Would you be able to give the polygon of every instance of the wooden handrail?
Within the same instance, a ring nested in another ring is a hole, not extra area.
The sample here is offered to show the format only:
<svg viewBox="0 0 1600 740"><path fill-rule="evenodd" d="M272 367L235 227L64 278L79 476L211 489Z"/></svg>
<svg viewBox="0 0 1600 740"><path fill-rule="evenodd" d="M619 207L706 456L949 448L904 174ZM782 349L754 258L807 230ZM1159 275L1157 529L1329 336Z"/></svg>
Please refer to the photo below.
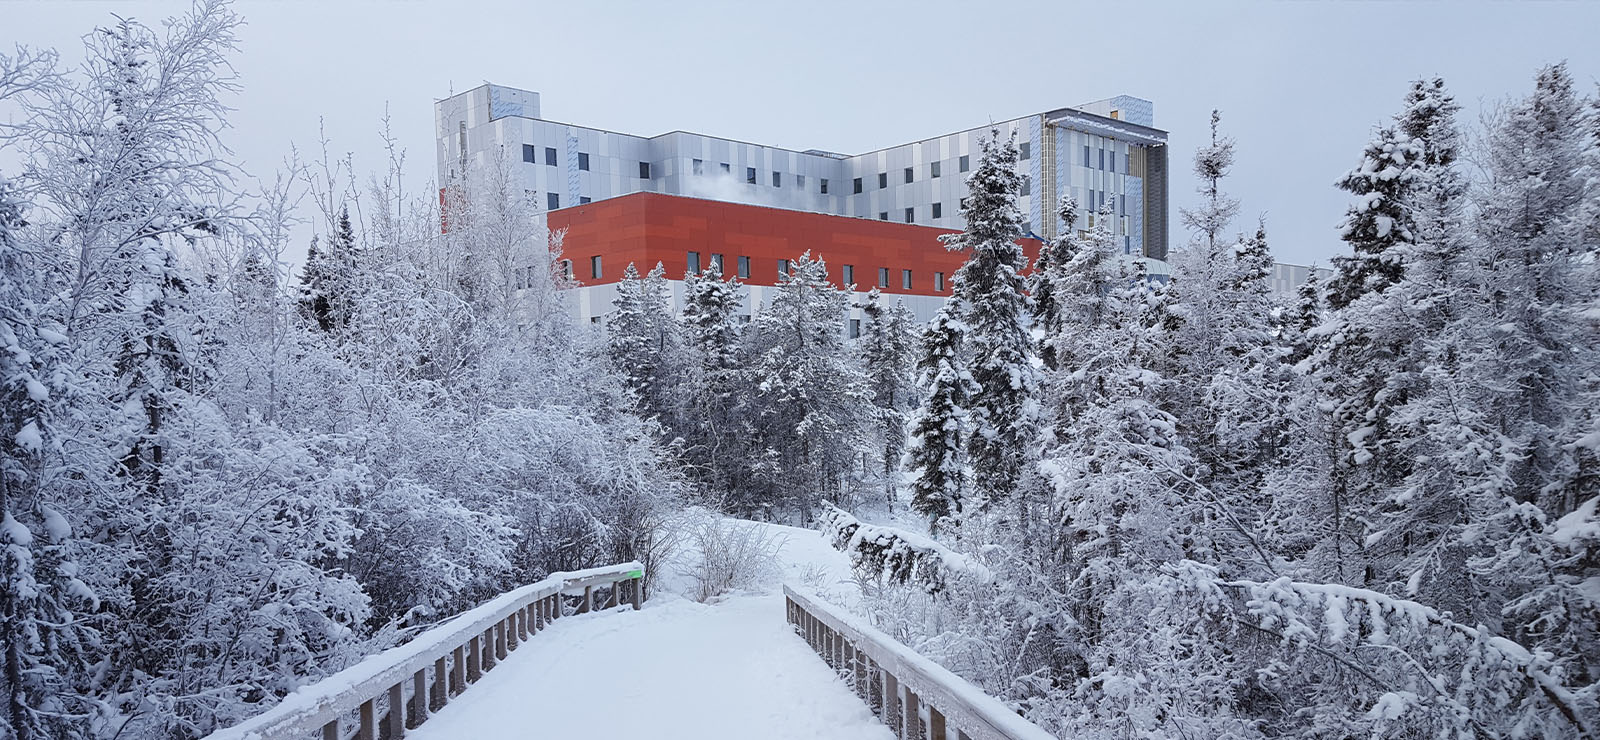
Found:
<svg viewBox="0 0 1600 740"><path fill-rule="evenodd" d="M945 740L953 736L962 740L1055 740L1054 736L1019 715L977 687L867 624L864 620L786 585L787 618L797 631L895 733L897 738Z"/></svg>
<svg viewBox="0 0 1600 740"><path fill-rule="evenodd" d="M580 571L555 573L540 581L506 593L425 632L409 642L370 657L346 669L291 693L275 706L239 724L210 734L206 740L345 740L344 720L355 713L354 737L363 740L402 737L407 729L416 727L506 657L508 653L562 614L561 594L582 592L583 597L576 614L595 609L596 588L611 587L601 608L629 603L637 610L644 597L642 564L633 562Z"/></svg>

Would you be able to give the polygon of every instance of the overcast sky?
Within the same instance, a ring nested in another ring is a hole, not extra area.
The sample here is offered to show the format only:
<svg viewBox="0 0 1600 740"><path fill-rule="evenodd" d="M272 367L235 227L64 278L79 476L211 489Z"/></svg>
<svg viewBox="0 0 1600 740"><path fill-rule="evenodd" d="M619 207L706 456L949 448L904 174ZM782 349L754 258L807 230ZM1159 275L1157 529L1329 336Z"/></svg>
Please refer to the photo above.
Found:
<svg viewBox="0 0 1600 740"><path fill-rule="evenodd" d="M1194 201L1188 163L1213 107L1222 109L1226 133L1237 140L1238 160L1227 189L1243 202L1240 231L1265 213L1274 250L1281 261L1325 263L1342 249L1335 232L1347 199L1331 183L1353 165L1373 126L1396 111L1409 79L1441 74L1473 120L1482 107L1527 90L1539 66L1567 58L1583 92L1592 94L1600 67L1600 2L1174 2L904 3L816 0L792 4L756 2L454 2L238 2L246 23L236 64L243 86L228 140L253 174L269 176L293 143L312 151L321 118L337 152L354 152L359 168L383 166L378 122L387 106L418 191L434 177L432 100L488 82L540 91L543 114L550 119L646 136L679 129L791 148L856 153L1124 93L1155 101L1155 125L1172 133L1174 248L1184 242L1176 209ZM75 61L81 35L117 12L152 24L187 7L183 2L0 2L0 45L54 46Z"/></svg>

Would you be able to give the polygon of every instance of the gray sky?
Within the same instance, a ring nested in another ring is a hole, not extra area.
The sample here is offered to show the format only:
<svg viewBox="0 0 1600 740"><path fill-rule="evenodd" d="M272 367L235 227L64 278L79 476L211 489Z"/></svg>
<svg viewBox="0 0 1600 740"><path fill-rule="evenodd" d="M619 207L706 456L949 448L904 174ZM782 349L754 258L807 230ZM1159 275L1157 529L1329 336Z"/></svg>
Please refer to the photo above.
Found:
<svg viewBox="0 0 1600 740"><path fill-rule="evenodd" d="M267 178L295 142L305 153L316 149L320 117L336 152L354 152L359 169L379 169L385 162L377 133L386 104L408 159L410 186L420 191L434 175L432 100L488 81L538 91L546 118L646 136L681 129L798 149L859 152L1124 93L1155 100L1156 126L1172 132L1174 210L1195 200L1188 163L1213 107L1223 110L1225 131L1237 141L1238 159L1227 189L1244 203L1238 230L1253 228L1257 214L1266 214L1273 250L1281 261L1323 263L1342 250L1334 230L1347 200L1331 183L1353 165L1373 126L1396 111L1409 79L1442 74L1471 120L1484 106L1527 90L1539 65L1567 58L1583 92L1592 93L1600 70L1600 2L1171 2L905 3L817 0L799 4L747 2L457 2L238 2L247 23L236 63L243 87L228 140L253 174ZM0 2L0 45L55 46L76 61L79 36L119 12L151 24L188 7L186 2ZM1188 238L1175 227L1174 248Z"/></svg>

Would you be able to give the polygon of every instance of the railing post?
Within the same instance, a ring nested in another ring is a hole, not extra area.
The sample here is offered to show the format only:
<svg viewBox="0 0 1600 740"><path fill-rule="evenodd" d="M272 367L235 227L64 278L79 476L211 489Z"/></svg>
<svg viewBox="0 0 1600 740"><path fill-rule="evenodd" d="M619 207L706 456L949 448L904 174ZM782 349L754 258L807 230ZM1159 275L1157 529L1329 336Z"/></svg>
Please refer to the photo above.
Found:
<svg viewBox="0 0 1600 740"><path fill-rule="evenodd" d="M507 657L508 653L508 644L507 623L503 620L496 623L493 629L494 633L495 662L497 663Z"/></svg>
<svg viewBox="0 0 1600 740"><path fill-rule="evenodd" d="M356 736L357 740L376 740L375 699L368 699L359 706L359 724L358 731Z"/></svg>
<svg viewBox="0 0 1600 740"><path fill-rule="evenodd" d="M427 676L427 668L416 671L413 677L412 696L410 707L410 726L414 728L424 723L428 715Z"/></svg>
<svg viewBox="0 0 1600 740"><path fill-rule="evenodd" d="M436 711L444 707L448 701L448 690L446 682L446 658L442 656L436 660L434 668L432 697L429 706L429 710Z"/></svg>
<svg viewBox="0 0 1600 740"><path fill-rule="evenodd" d="M592 585L585 585L584 590L583 602L580 613L589 613L593 611L594 604L593 595L593 589Z"/></svg>
<svg viewBox="0 0 1600 740"><path fill-rule="evenodd" d="M465 657L466 651L460 645L452 649L452 664L450 670L450 695L458 694L465 689Z"/></svg>
<svg viewBox="0 0 1600 740"><path fill-rule="evenodd" d="M888 671L884 671L882 693L884 698L882 718L897 738L901 737L901 729L903 717L900 689L897 678Z"/></svg>
<svg viewBox="0 0 1600 740"><path fill-rule="evenodd" d="M935 740L947 740L946 717L936 708L929 704L929 736Z"/></svg>
<svg viewBox="0 0 1600 740"><path fill-rule="evenodd" d="M481 635L476 635L468 639L466 650L466 678L468 682L475 683L481 678L480 660L482 653L480 645Z"/></svg>
<svg viewBox="0 0 1600 740"><path fill-rule="evenodd" d="M518 634L520 641L525 641L529 638L530 634L528 615L526 607L524 607L515 612L518 625Z"/></svg>
<svg viewBox="0 0 1600 740"><path fill-rule="evenodd" d="M643 577L632 579L631 589L632 605L634 610L640 610L643 597Z"/></svg>
<svg viewBox="0 0 1600 740"><path fill-rule="evenodd" d="M392 685L388 691L388 710L385 716L385 721L387 736L391 740L403 737L405 733L404 688L404 682Z"/></svg>
<svg viewBox="0 0 1600 740"><path fill-rule="evenodd" d="M324 725L322 729L322 740L342 740L340 729L340 719L334 718Z"/></svg>
<svg viewBox="0 0 1600 740"><path fill-rule="evenodd" d="M907 686L904 690L904 700L903 739L908 740L924 740L924 737L920 714L919 696Z"/></svg>

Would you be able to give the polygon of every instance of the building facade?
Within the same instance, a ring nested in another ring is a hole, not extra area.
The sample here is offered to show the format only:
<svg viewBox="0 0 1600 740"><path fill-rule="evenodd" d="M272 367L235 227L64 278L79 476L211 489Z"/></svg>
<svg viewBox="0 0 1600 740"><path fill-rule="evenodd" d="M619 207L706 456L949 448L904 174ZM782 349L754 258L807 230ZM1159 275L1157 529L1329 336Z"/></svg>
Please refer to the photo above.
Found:
<svg viewBox="0 0 1600 740"><path fill-rule="evenodd" d="M1079 223L1087 223L1104 204L1111 203L1115 213L1112 227L1128 254L1164 261L1167 250L1167 132L1153 128L1153 103L1128 96L1032 115L856 155L813 150L798 151L679 131L646 138L543 119L539 93L487 84L435 102L439 182L444 186L497 158L514 163L513 171L549 212L642 191L826 214L961 230L960 201L966 194L965 179L992 127L1018 139L1023 190L1019 203L1030 233L1048 240L1061 228L1054 211L1058 198L1071 193L1081 208Z"/></svg>

